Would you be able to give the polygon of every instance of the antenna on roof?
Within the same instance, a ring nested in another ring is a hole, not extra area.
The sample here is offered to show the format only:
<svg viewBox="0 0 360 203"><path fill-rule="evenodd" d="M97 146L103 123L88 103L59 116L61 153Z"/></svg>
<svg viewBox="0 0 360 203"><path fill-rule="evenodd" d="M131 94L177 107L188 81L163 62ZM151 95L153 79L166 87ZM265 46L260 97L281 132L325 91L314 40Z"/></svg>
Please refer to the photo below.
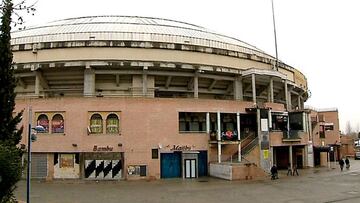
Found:
<svg viewBox="0 0 360 203"><path fill-rule="evenodd" d="M278 70L278 57L277 42L276 27L275 22L274 7L274 5L273 0L271 0L272 6L273 23L274 35L275 43L276 59L275 70Z"/></svg>

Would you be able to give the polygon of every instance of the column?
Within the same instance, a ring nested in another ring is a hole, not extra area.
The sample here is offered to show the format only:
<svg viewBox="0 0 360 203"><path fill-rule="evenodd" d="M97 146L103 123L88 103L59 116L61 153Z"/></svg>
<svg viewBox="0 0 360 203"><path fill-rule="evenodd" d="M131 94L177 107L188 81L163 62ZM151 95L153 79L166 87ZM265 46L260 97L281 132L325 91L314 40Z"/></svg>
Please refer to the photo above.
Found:
<svg viewBox="0 0 360 203"><path fill-rule="evenodd" d="M292 96L291 95L292 87L290 87L288 91L288 111L292 110L292 97L291 99Z"/></svg>
<svg viewBox="0 0 360 203"><path fill-rule="evenodd" d="M94 71L89 67L91 66L87 66L85 70L84 71L84 96L86 97L90 97L95 96L95 75Z"/></svg>
<svg viewBox="0 0 360 203"><path fill-rule="evenodd" d="M38 74L35 74L35 95L38 96L39 96L40 92L40 79Z"/></svg>
<svg viewBox="0 0 360 203"><path fill-rule="evenodd" d="M289 159L291 170L292 172L293 170L293 155L292 157L293 153L293 148L291 144L289 147Z"/></svg>
<svg viewBox="0 0 360 203"><path fill-rule="evenodd" d="M194 84L194 98L196 98L197 100L199 92L198 89L198 73L196 72L194 77L194 81L193 86Z"/></svg>
<svg viewBox="0 0 360 203"><path fill-rule="evenodd" d="M209 136L210 134L210 114L208 111L206 114L206 131Z"/></svg>
<svg viewBox="0 0 360 203"><path fill-rule="evenodd" d="M217 139L218 143L217 141L218 145L218 163L221 163L221 124L220 115L220 111L218 111L217 114Z"/></svg>
<svg viewBox="0 0 360 203"><path fill-rule="evenodd" d="M252 91L253 103L256 104L256 80L255 82L256 78L255 80L255 74L252 74Z"/></svg>
<svg viewBox="0 0 360 203"><path fill-rule="evenodd" d="M241 162L241 157L242 159L241 154L241 144L240 140L241 142L240 129L240 114L241 113L237 112L237 125L238 141L239 141L238 148L238 161Z"/></svg>
<svg viewBox="0 0 360 203"><path fill-rule="evenodd" d="M287 78L286 80L285 78L284 84L284 88L285 100L285 105L287 106L285 106L287 110L289 110L288 95Z"/></svg>
<svg viewBox="0 0 360 203"><path fill-rule="evenodd" d="M270 80L268 92L268 102L272 103L274 102L274 98L273 83L273 77L271 77Z"/></svg>
<svg viewBox="0 0 360 203"><path fill-rule="evenodd" d="M243 99L243 93L242 78L241 76L237 76L236 78L235 76L234 85L234 98L235 100L239 100L242 101Z"/></svg>
<svg viewBox="0 0 360 203"><path fill-rule="evenodd" d="M147 71L148 67L144 66L143 68L142 81L142 93L143 97L146 97L147 95Z"/></svg>

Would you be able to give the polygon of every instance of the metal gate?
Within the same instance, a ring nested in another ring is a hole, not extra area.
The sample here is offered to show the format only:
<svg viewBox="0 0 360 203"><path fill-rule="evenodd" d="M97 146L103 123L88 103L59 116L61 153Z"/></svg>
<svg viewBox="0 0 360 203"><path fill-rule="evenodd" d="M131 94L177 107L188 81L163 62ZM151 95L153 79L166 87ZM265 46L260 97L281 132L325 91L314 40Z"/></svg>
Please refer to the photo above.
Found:
<svg viewBox="0 0 360 203"><path fill-rule="evenodd" d="M161 153L160 159L161 165L161 178L174 178L181 177L181 153L175 152L173 153Z"/></svg>
<svg viewBox="0 0 360 203"><path fill-rule="evenodd" d="M46 178L47 176L48 171L47 168L47 154L32 153L31 156L31 177L34 178Z"/></svg>

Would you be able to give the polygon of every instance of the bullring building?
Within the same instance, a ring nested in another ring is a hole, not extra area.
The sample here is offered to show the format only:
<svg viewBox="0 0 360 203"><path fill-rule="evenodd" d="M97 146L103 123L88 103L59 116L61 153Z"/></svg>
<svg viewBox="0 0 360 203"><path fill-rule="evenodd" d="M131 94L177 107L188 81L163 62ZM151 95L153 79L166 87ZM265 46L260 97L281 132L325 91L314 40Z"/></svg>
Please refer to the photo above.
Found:
<svg viewBox="0 0 360 203"><path fill-rule="evenodd" d="M14 55L14 66L17 85L16 111L25 110L23 124L42 125L46 131L37 134L37 140L32 143L32 176L40 178L108 179L114 180L151 178L155 179L176 177L193 178L210 175L230 179L240 179L247 169L255 176L267 171L274 162L280 167L294 166L301 167L312 166L314 158L312 153L310 113L304 109L304 103L309 97L306 77L298 70L280 61L259 49L240 40L220 34L192 24L166 19L131 16L93 16L60 20L12 32L11 44ZM26 146L28 134L25 130L22 142ZM29 117L27 112L31 107L32 112Z"/></svg>

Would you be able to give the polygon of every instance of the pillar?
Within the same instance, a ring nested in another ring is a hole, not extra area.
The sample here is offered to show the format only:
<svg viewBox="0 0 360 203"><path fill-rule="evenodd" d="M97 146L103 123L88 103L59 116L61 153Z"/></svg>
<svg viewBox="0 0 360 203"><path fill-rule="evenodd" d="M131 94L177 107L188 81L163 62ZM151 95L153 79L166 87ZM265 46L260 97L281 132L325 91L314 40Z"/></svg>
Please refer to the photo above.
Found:
<svg viewBox="0 0 360 203"><path fill-rule="evenodd" d="M35 77L35 95L38 96L39 96L40 92L40 79L38 74L36 74Z"/></svg>
<svg viewBox="0 0 360 203"><path fill-rule="evenodd" d="M243 99L243 93L242 78L241 76L237 76L239 77L235 77L234 84L234 98L235 100L239 100L242 101Z"/></svg>
<svg viewBox="0 0 360 203"><path fill-rule="evenodd" d="M238 145L238 161L241 162L241 157L242 159L241 154L241 144L240 140L241 142L240 129L240 114L241 113L237 112L237 132L239 144Z"/></svg>
<svg viewBox="0 0 360 203"><path fill-rule="evenodd" d="M256 74L252 74L252 91L253 103L256 104L256 82L255 79L256 81L255 75Z"/></svg>
<svg viewBox="0 0 360 203"><path fill-rule="evenodd" d="M84 96L86 97L90 97L95 96L95 75L94 71L89 67L91 66L87 66L85 70L84 71Z"/></svg>
<svg viewBox="0 0 360 203"><path fill-rule="evenodd" d="M287 83L287 79L285 79L284 83L284 87L285 101L286 109L289 110L288 95L289 97Z"/></svg>
<svg viewBox="0 0 360 203"><path fill-rule="evenodd" d="M144 66L143 68L142 81L142 93L143 97L146 97L147 95L147 88L148 90L147 85L147 71L148 67Z"/></svg>
<svg viewBox="0 0 360 203"><path fill-rule="evenodd" d="M290 87L288 91L288 111L292 110L292 98L291 93L292 87Z"/></svg>
<svg viewBox="0 0 360 203"><path fill-rule="evenodd" d="M194 98L196 98L197 100L199 92L198 87L198 73L196 72L194 77L194 81L193 86L194 84Z"/></svg>
<svg viewBox="0 0 360 203"><path fill-rule="evenodd" d="M210 114L208 111L206 114L206 131L209 136L210 133Z"/></svg>
<svg viewBox="0 0 360 203"><path fill-rule="evenodd" d="M268 102L273 103L274 101L274 95L273 82L273 78L271 77L270 79L268 91Z"/></svg>
<svg viewBox="0 0 360 203"><path fill-rule="evenodd" d="M292 172L293 170L293 155L292 157L293 153L293 147L291 144L289 147L289 159L291 170Z"/></svg>
<svg viewBox="0 0 360 203"><path fill-rule="evenodd" d="M221 126L220 115L220 111L218 111L217 114L217 139L218 143L217 141L218 145L218 163L221 163Z"/></svg>

